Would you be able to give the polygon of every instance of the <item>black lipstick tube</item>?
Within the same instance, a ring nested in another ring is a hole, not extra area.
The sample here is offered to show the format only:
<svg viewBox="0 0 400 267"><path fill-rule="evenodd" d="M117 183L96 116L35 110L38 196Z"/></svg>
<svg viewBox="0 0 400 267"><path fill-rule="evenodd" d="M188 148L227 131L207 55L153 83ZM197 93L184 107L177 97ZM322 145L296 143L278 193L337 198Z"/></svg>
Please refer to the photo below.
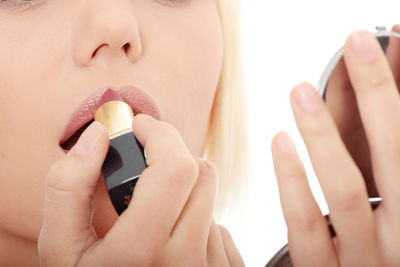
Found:
<svg viewBox="0 0 400 267"><path fill-rule="evenodd" d="M109 136L109 150L103 165L102 170L109 196L115 209L119 215L127 208L131 200L134 188L143 170L147 167L145 154L143 146L139 142L133 132L132 128L133 112L129 105L122 101L109 101L98 108L95 114L95 120L106 126Z"/></svg>

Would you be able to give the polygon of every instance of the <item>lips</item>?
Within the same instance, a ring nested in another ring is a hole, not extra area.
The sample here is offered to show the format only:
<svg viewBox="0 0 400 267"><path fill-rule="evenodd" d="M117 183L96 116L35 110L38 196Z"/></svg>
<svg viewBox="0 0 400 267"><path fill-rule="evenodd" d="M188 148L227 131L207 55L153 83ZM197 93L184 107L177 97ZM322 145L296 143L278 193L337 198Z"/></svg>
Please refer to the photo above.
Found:
<svg viewBox="0 0 400 267"><path fill-rule="evenodd" d="M135 114L147 114L158 120L161 120L161 112L155 101L145 92L133 86L125 86L118 89L107 87L97 91L85 100L82 104L73 114L68 124L60 141L60 144L63 148L68 150L76 141L85 128L90 124L94 117L96 110L100 107L103 94L109 89L115 90L132 109Z"/></svg>

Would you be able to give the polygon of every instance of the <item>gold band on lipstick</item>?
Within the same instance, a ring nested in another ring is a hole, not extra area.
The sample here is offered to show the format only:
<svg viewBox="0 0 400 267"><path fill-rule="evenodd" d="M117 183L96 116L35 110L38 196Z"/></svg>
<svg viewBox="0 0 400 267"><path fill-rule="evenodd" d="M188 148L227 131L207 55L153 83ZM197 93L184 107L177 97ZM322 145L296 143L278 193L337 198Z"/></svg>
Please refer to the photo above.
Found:
<svg viewBox="0 0 400 267"><path fill-rule="evenodd" d="M122 101L109 101L98 108L95 114L94 119L99 122L103 124L107 129L110 138L111 137L127 131L132 131L132 122L134 114L130 106L126 103Z"/></svg>

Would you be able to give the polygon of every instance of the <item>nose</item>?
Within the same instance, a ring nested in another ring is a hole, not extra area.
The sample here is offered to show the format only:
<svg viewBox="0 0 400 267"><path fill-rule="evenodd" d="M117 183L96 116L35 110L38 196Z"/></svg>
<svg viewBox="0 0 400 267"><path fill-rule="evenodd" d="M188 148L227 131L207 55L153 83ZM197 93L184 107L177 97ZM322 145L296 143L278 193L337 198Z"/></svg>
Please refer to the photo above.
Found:
<svg viewBox="0 0 400 267"><path fill-rule="evenodd" d="M126 6L126 1L106 0L88 0L84 1L77 1L79 6L75 26L73 51L75 63L79 66L90 66L94 60L112 61L118 58L127 59L132 63L137 62L140 57L142 48L141 38L139 32L137 19L131 6Z"/></svg>

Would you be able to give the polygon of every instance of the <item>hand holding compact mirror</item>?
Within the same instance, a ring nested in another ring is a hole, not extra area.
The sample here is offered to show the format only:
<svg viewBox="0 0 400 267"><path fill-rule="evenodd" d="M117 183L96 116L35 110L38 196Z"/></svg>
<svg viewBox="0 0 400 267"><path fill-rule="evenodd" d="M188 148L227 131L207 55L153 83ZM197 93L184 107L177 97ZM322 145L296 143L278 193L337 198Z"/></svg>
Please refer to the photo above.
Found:
<svg viewBox="0 0 400 267"><path fill-rule="evenodd" d="M336 126L342 140L351 157L363 176L366 184L370 202L373 210L381 203L374 181L370 152L370 148L360 114L355 91L348 73L343 55L345 50L341 48L330 61L323 74L317 87L318 91L324 100L327 108ZM390 66L398 88L400 79L400 34L396 32L388 32L382 27L377 27L377 32L374 34L378 40L380 45L386 56ZM267 267L293 266L289 253L287 244L268 262ZM379 83L379 80L375 81L373 76L365 77L365 85L369 86L374 83ZM329 226L329 230L332 237L336 236L335 231L330 223L329 216L325 216ZM304 240L304 244L306 247L309 240ZM380 84L374 84L374 87L379 88Z"/></svg>
<svg viewBox="0 0 400 267"><path fill-rule="evenodd" d="M370 197L379 197L374 183L371 166L370 152L363 125L361 121L356 99L355 92L348 75L343 57L343 48L332 58L325 70L317 87L318 91L325 101L328 108L335 122L346 147L362 173L366 183ZM400 71L400 34L396 32L387 32L384 27L377 27L377 31L375 34L382 48L386 55L396 81L399 81Z"/></svg>

